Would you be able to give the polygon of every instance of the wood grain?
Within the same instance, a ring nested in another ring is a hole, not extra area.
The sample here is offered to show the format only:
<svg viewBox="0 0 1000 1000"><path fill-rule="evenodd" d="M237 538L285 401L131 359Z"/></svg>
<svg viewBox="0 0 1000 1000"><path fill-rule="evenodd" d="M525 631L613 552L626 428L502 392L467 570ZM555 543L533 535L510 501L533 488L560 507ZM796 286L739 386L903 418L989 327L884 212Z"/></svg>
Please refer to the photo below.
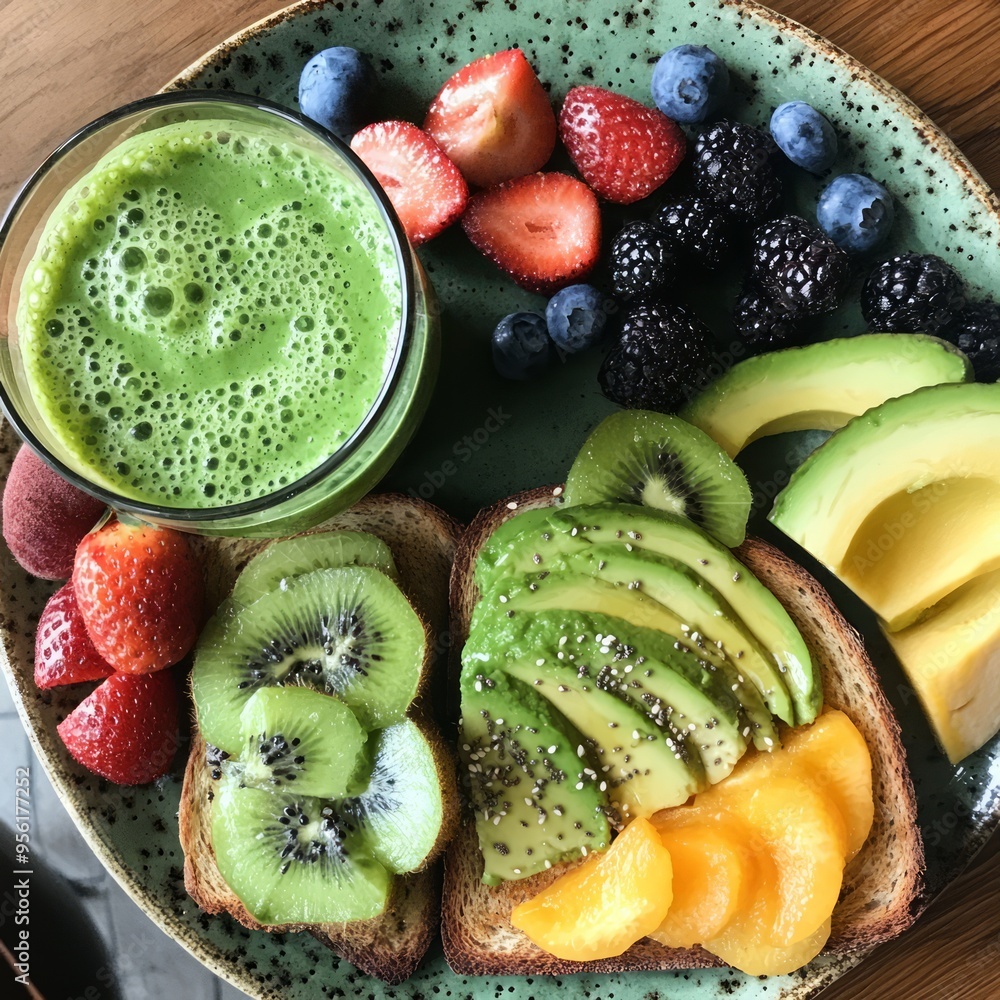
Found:
<svg viewBox="0 0 1000 1000"><path fill-rule="evenodd" d="M282 0L85 0L0 0L0 117L3 152L0 161L0 202L5 203L32 169L63 137L104 111L156 90L170 77L234 31L283 6ZM1000 6L996 0L883 0L774 0L772 6L827 36L905 92L954 138L989 184L1000 188ZM868 962L823 994L827 1000L976 1000L1000 996L1000 838L995 838L975 865L937 902L910 933L878 950Z"/></svg>

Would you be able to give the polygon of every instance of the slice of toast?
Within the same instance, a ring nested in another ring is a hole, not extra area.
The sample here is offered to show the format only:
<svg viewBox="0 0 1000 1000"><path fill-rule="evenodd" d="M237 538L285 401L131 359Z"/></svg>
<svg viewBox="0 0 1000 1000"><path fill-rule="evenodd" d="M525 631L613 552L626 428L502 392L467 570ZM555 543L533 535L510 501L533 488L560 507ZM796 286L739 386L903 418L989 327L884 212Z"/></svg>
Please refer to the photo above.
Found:
<svg viewBox="0 0 1000 1000"><path fill-rule="evenodd" d="M205 756L206 746L196 729L185 773L179 812L180 841L185 853L184 874L186 891L208 914L227 913L249 929L306 930L360 970L395 985L412 975L438 931L440 896L440 863L397 879L387 910L377 918L358 922L273 928L261 927L227 886L217 867L211 841L211 807L214 783ZM399 494L372 495L314 531L336 528L369 532L383 539L391 549L398 569L400 586L427 625L430 633L425 677L431 678L415 704L418 724L438 747L443 786L450 791L440 846L453 834L458 816L454 761L429 718L436 691L445 685L444 671L433 669L442 652L448 624L448 578L461 526L433 505ZM210 606L216 606L230 591L238 573L248 561L269 543L266 539L197 539L205 565Z"/></svg>
<svg viewBox="0 0 1000 1000"><path fill-rule="evenodd" d="M735 554L781 602L799 628L822 674L825 704L844 711L863 734L872 755L875 820L865 845L847 867L826 953L839 954L868 948L902 933L919 914L924 854L916 817L916 802L897 723L858 633L846 622L822 587L803 569L767 543L749 538ZM457 974L522 975L698 968L725 964L701 948L670 949L646 937L617 958L585 963L567 962L545 953L510 924L511 909L534 895L580 861L562 864L526 879L491 888L481 882L483 863L471 814L465 808L461 830L446 856L442 911L442 935L446 959ZM478 597L473 577L475 559L483 543L499 525L522 509L555 504L562 491L557 487L523 492L482 511L461 538L453 567L451 587L453 649L456 661L468 632L468 622Z"/></svg>

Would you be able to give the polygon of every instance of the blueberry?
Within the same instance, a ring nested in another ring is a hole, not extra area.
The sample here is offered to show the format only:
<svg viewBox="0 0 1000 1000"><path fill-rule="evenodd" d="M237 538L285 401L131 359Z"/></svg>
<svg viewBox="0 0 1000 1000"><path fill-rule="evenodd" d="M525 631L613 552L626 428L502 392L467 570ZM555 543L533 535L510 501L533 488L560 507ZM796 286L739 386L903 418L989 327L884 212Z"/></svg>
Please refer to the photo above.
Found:
<svg viewBox="0 0 1000 1000"><path fill-rule="evenodd" d="M600 291L588 284L575 284L562 289L553 296L547 304L545 316L549 335L557 347L568 354L576 353L594 346L601 338L605 329L608 312L608 303Z"/></svg>
<svg viewBox="0 0 1000 1000"><path fill-rule="evenodd" d="M848 251L861 252L873 249L883 242L892 227L894 219L894 206L892 197L885 187L868 177L860 174L844 174L835 178L820 196L817 208L817 220L820 226L839 246Z"/></svg>
<svg viewBox="0 0 1000 1000"><path fill-rule="evenodd" d="M313 56L305 66L300 77L298 95L301 112L326 128L347 142L355 132L374 119L371 109L372 99L377 86L376 74L367 56L353 48L339 46L326 49Z"/></svg>
<svg viewBox="0 0 1000 1000"><path fill-rule="evenodd" d="M551 351L551 341L549 337L545 318L538 313L518 312L507 315L497 324L492 337L492 354L495 367L499 374L508 379L524 380L537 375L548 363Z"/></svg>
<svg viewBox="0 0 1000 1000"><path fill-rule="evenodd" d="M821 173L833 166L837 153L837 139L835 131L827 118L809 104L801 101L792 101L780 105L771 116L770 131L775 141L791 162L813 173Z"/></svg>
<svg viewBox="0 0 1000 1000"><path fill-rule="evenodd" d="M660 57L653 71L651 89L654 102L661 112L678 122L685 123L701 122L709 115L718 110L727 96L729 88L729 74L726 64L709 47L686 44L670 49Z"/></svg>

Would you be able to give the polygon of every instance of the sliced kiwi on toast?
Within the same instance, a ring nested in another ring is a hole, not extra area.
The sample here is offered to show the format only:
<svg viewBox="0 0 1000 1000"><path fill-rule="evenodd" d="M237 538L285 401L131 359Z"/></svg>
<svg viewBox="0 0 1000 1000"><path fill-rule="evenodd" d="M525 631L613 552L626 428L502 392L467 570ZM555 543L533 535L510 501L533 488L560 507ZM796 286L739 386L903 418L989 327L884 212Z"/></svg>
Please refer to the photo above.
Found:
<svg viewBox="0 0 1000 1000"><path fill-rule="evenodd" d="M196 647L191 683L200 729L207 742L233 755L244 748L239 715L255 691L263 687L291 685L307 686L340 698L354 713L364 730L380 729L402 720L421 683L427 640L424 625L396 584L380 571L368 566L319 570L286 580L286 584L245 607L228 602L207 624Z"/></svg>
<svg viewBox="0 0 1000 1000"><path fill-rule="evenodd" d="M421 869L437 854L447 809L442 787L444 771L453 766L439 741L429 739L415 722L409 719L369 736L370 774L363 792L338 804L344 819L360 834L376 859L392 872L405 873Z"/></svg>
<svg viewBox="0 0 1000 1000"><path fill-rule="evenodd" d="M244 741L241 753L222 762L221 768L227 776L241 785L275 791L288 791L299 795L339 798L347 793L365 747L366 735L351 710L342 701L310 688L290 686L259 688L249 700L240 715L240 726Z"/></svg>
<svg viewBox="0 0 1000 1000"><path fill-rule="evenodd" d="M253 917L263 925L318 924L367 919L380 915L385 908L392 880L388 872L371 855L362 837L339 815L334 804L322 798L286 794L242 786L225 776L217 788L212 811L212 843L220 874Z"/></svg>
<svg viewBox="0 0 1000 1000"><path fill-rule="evenodd" d="M567 505L619 502L653 507L683 516L731 548L744 541L752 498L745 475L710 436L677 417L644 410L617 411L601 422L586 440L568 474L564 497Z"/></svg>
<svg viewBox="0 0 1000 1000"><path fill-rule="evenodd" d="M398 575L391 551L386 543L376 536L363 532L339 530L302 535L273 542L250 561L238 577L231 595L231 600L244 606L252 603L272 590L277 589L283 581L318 569L351 566L371 566L395 580Z"/></svg>

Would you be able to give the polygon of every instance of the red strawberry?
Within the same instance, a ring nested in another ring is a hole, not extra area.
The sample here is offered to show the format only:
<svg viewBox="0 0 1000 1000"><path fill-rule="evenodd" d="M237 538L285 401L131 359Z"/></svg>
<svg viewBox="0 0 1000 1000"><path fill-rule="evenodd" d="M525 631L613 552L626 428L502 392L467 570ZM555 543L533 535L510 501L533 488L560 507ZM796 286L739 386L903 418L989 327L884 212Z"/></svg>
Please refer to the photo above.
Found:
<svg viewBox="0 0 1000 1000"><path fill-rule="evenodd" d="M60 736L73 758L93 773L119 784L134 785L150 782L168 772L179 744L178 730L179 704L175 681L169 671L139 676L115 673L94 690L57 728Z"/></svg>
<svg viewBox="0 0 1000 1000"><path fill-rule="evenodd" d="M177 531L148 525L130 525L115 521L84 537L77 549L72 580L80 612L96 649L115 669L131 673L144 673L159 670L180 660L194 645L204 611L204 585L201 570L187 536Z"/></svg>
<svg viewBox="0 0 1000 1000"><path fill-rule="evenodd" d="M34 680L39 689L48 689L56 686L103 679L113 672L113 667L99 655L87 631L78 607L72 582L68 582L54 593L47 603L40 617L36 634Z"/></svg>
<svg viewBox="0 0 1000 1000"><path fill-rule="evenodd" d="M387 121L369 125L355 134L351 141L351 148L365 163L386 191L410 241L415 246L433 238L450 225L461 215L467 203L469 194L467 185L459 170L430 135L413 125L400 121Z"/></svg>
<svg viewBox="0 0 1000 1000"><path fill-rule="evenodd" d="M647 196L667 180L683 159L686 147L685 137L680 127L660 112L622 95L592 86L579 86L568 91L558 120L560 136L578 171L598 194L612 202L629 204Z"/></svg>
<svg viewBox="0 0 1000 1000"><path fill-rule="evenodd" d="M470 184L485 187L540 170L552 155L556 139L556 121L547 95L521 49L511 49L480 58L467 65L447 81L430 106L423 126L454 161Z"/></svg>
<svg viewBox="0 0 1000 1000"><path fill-rule="evenodd" d="M548 294L587 275L596 264L600 248L601 223L598 202L592 191L580 181L561 173L538 173L512 180L474 195L462 220L463 228L473 244L525 289Z"/></svg>

